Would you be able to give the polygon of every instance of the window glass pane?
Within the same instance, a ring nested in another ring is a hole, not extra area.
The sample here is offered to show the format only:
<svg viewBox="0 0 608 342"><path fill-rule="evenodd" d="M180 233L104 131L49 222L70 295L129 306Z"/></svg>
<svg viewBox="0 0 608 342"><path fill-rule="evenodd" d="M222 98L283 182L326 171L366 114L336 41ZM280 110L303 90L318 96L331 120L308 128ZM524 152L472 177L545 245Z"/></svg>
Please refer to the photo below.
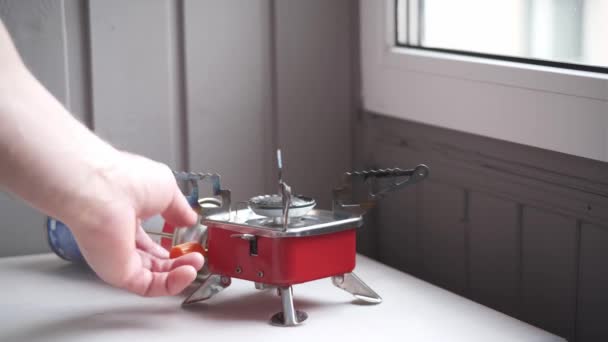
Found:
<svg viewBox="0 0 608 342"><path fill-rule="evenodd" d="M397 43L423 47L454 50L569 63L604 67L608 67L608 0L469 0L400 0L397 9L398 31L407 29L413 17L417 18L417 44L399 39ZM411 8L416 8L416 13L412 13Z"/></svg>

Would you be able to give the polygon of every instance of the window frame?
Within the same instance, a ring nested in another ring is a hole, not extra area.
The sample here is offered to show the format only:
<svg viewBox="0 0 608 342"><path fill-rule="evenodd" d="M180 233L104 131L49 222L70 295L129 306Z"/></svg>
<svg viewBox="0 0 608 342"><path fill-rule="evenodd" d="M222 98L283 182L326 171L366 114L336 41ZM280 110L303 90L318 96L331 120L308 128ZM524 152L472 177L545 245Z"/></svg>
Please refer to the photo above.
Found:
<svg viewBox="0 0 608 342"><path fill-rule="evenodd" d="M424 21L410 14L410 8L408 5L412 5L415 12L419 15L424 13L419 11L421 7L420 2L425 0L394 0L393 3L394 9L393 13L394 23L394 37L393 43L396 48L401 48L414 49L465 56L527 64L545 66L563 69L567 69L599 73L608 74L608 67L604 66L571 63L562 61L538 59L508 55L502 55L477 51L423 46L420 41L421 39L419 35L423 32L422 26ZM413 25L407 24L407 28L405 35L407 42L403 43L399 42L398 25L398 17L396 13L400 1L406 3L406 20L416 19ZM409 43L410 39L415 43Z"/></svg>
<svg viewBox="0 0 608 342"><path fill-rule="evenodd" d="M360 0L362 88L364 109L395 117L485 136L603 161L608 161L608 74L538 65L408 47L396 46L396 29L395 0ZM516 103L516 110L504 115L492 111L493 106L499 109L501 97L512 98ZM452 98L452 102L430 106L420 99L433 97ZM459 90L471 88L485 95L479 109L470 103L476 100L473 93ZM526 123L532 117L535 128L542 127L545 132L535 132L527 126L519 127L518 122ZM454 101L451 90L462 95L462 101ZM459 113L463 120L450 115L454 111ZM537 96L540 100L545 102L534 103Z"/></svg>

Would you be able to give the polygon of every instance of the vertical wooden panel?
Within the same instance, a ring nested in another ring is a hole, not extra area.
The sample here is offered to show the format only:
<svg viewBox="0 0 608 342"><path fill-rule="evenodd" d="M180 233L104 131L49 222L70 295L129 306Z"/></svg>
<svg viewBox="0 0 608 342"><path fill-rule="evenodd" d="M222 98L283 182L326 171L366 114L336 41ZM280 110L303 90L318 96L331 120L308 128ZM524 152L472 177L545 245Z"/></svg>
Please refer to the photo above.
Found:
<svg viewBox="0 0 608 342"><path fill-rule="evenodd" d="M427 181L421 184L423 188L421 213L422 217L421 237L424 273L427 279L438 285L460 294L466 294L466 263L465 240L465 211L466 207L464 190L444 184Z"/></svg>
<svg viewBox="0 0 608 342"><path fill-rule="evenodd" d="M67 95L65 104L73 115L91 128L92 121L91 102L92 96L91 91L89 30L88 11L85 1L77 0L63 0L64 5L65 27L65 37L66 57L65 61L67 77Z"/></svg>
<svg viewBox="0 0 608 342"><path fill-rule="evenodd" d="M574 331L577 269L576 265L577 257L577 225L574 219L530 207L525 207L523 217L522 256L523 260L522 281L522 301L523 317L529 322L571 340L574 338Z"/></svg>
<svg viewBox="0 0 608 342"><path fill-rule="evenodd" d="M275 2L276 28L276 43L278 142L285 150L286 174L296 191L303 192L318 199L319 206L325 208L330 206L331 190L340 180L341 175L351 167L351 118L353 114L351 87L352 77L351 56L354 52L352 45L352 7L358 4L348 0L283 0Z"/></svg>
<svg viewBox="0 0 608 342"><path fill-rule="evenodd" d="M185 1L185 45L186 51L188 132L191 169L199 171L211 171L220 173L225 186L233 190L234 201L247 200L250 196L264 192L264 182L272 166L266 163L274 154L265 137L272 134L271 88L270 7L269 0L243 1Z"/></svg>
<svg viewBox="0 0 608 342"><path fill-rule="evenodd" d="M608 341L608 231L605 227L602 227L586 224L582 226L581 234L580 253L580 273L578 295L577 341Z"/></svg>
<svg viewBox="0 0 608 342"><path fill-rule="evenodd" d="M96 132L116 146L166 163L173 167L177 165L178 138L176 134L178 126L175 99L172 92L173 54L171 39L171 0L136 0L132 1L110 0L91 0L89 4L92 70L93 108L93 123Z"/></svg>
<svg viewBox="0 0 608 342"><path fill-rule="evenodd" d="M25 63L38 80L56 97L65 104L67 100L67 81L65 60L66 56L65 46L63 1L13 0L1 0L0 5L0 15ZM44 252L49 250L43 228L44 224L44 217L40 213L17 200L4 193L0 193L0 216L2 220L0 227L2 234L0 241L0 256L18 255Z"/></svg>
<svg viewBox="0 0 608 342"><path fill-rule="evenodd" d="M13 198L6 193L0 191L0 217L2 217L2 222L0 225L0 231L2 234L0 241L0 257L8 256L32 254L51 251L48 246L44 228L45 217L37 211L17 199Z"/></svg>
<svg viewBox="0 0 608 342"><path fill-rule="evenodd" d="M2 0L0 4L0 14L11 35L16 46L25 63L38 80L56 97L65 104L67 98L66 65L65 61L66 55L65 45L63 1L40 0Z"/></svg>
<svg viewBox="0 0 608 342"><path fill-rule="evenodd" d="M375 220L373 233L376 237L377 251L377 258L382 262L414 275L421 275L421 259L420 230L418 217L419 205L419 199L423 189L417 184L389 194L379 201L373 213ZM377 167L384 168L393 167L410 168L420 163L420 157L416 152L409 149L378 145L374 151L374 163Z"/></svg>
<svg viewBox="0 0 608 342"><path fill-rule="evenodd" d="M518 223L518 207L516 203L473 191L470 198L469 215L469 237L470 295L474 300L512 315L516 313L519 301L519 285L520 237Z"/></svg>
<svg viewBox="0 0 608 342"><path fill-rule="evenodd" d="M379 203L376 209L376 219L375 232L377 235L378 253L378 259L384 263L411 274L418 275L420 271L419 239L418 234L418 223L416 218L417 200L417 189L407 189L391 195Z"/></svg>

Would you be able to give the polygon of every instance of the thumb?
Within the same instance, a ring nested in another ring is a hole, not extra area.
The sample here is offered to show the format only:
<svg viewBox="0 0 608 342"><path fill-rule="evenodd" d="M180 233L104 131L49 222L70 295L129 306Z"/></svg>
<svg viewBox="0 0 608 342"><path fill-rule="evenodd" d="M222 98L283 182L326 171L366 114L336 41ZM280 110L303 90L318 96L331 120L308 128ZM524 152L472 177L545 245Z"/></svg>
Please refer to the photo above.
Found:
<svg viewBox="0 0 608 342"><path fill-rule="evenodd" d="M162 213L163 218L168 222L175 226L190 226L196 223L197 219L197 214L191 207L188 203L186 199L176 184L173 188L173 193L172 198L168 206Z"/></svg>

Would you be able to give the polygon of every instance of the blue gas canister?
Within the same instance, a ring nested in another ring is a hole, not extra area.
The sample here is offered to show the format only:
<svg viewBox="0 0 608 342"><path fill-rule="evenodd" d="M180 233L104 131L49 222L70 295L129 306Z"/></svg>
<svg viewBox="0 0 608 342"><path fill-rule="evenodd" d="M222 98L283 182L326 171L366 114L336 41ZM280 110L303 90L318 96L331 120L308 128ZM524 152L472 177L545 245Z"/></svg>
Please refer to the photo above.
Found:
<svg viewBox="0 0 608 342"><path fill-rule="evenodd" d="M48 216L46 223L48 243L53 252L63 259L74 262L84 262L84 259L73 235L69 228L62 222Z"/></svg>
<svg viewBox="0 0 608 342"><path fill-rule="evenodd" d="M49 245L52 251L60 257L71 262L86 262L69 227L62 222L49 216L46 222L47 237ZM161 237L168 234L164 230L168 228L160 215L156 215L143 221L142 224L143 229L151 236L152 240L160 244L161 244Z"/></svg>

